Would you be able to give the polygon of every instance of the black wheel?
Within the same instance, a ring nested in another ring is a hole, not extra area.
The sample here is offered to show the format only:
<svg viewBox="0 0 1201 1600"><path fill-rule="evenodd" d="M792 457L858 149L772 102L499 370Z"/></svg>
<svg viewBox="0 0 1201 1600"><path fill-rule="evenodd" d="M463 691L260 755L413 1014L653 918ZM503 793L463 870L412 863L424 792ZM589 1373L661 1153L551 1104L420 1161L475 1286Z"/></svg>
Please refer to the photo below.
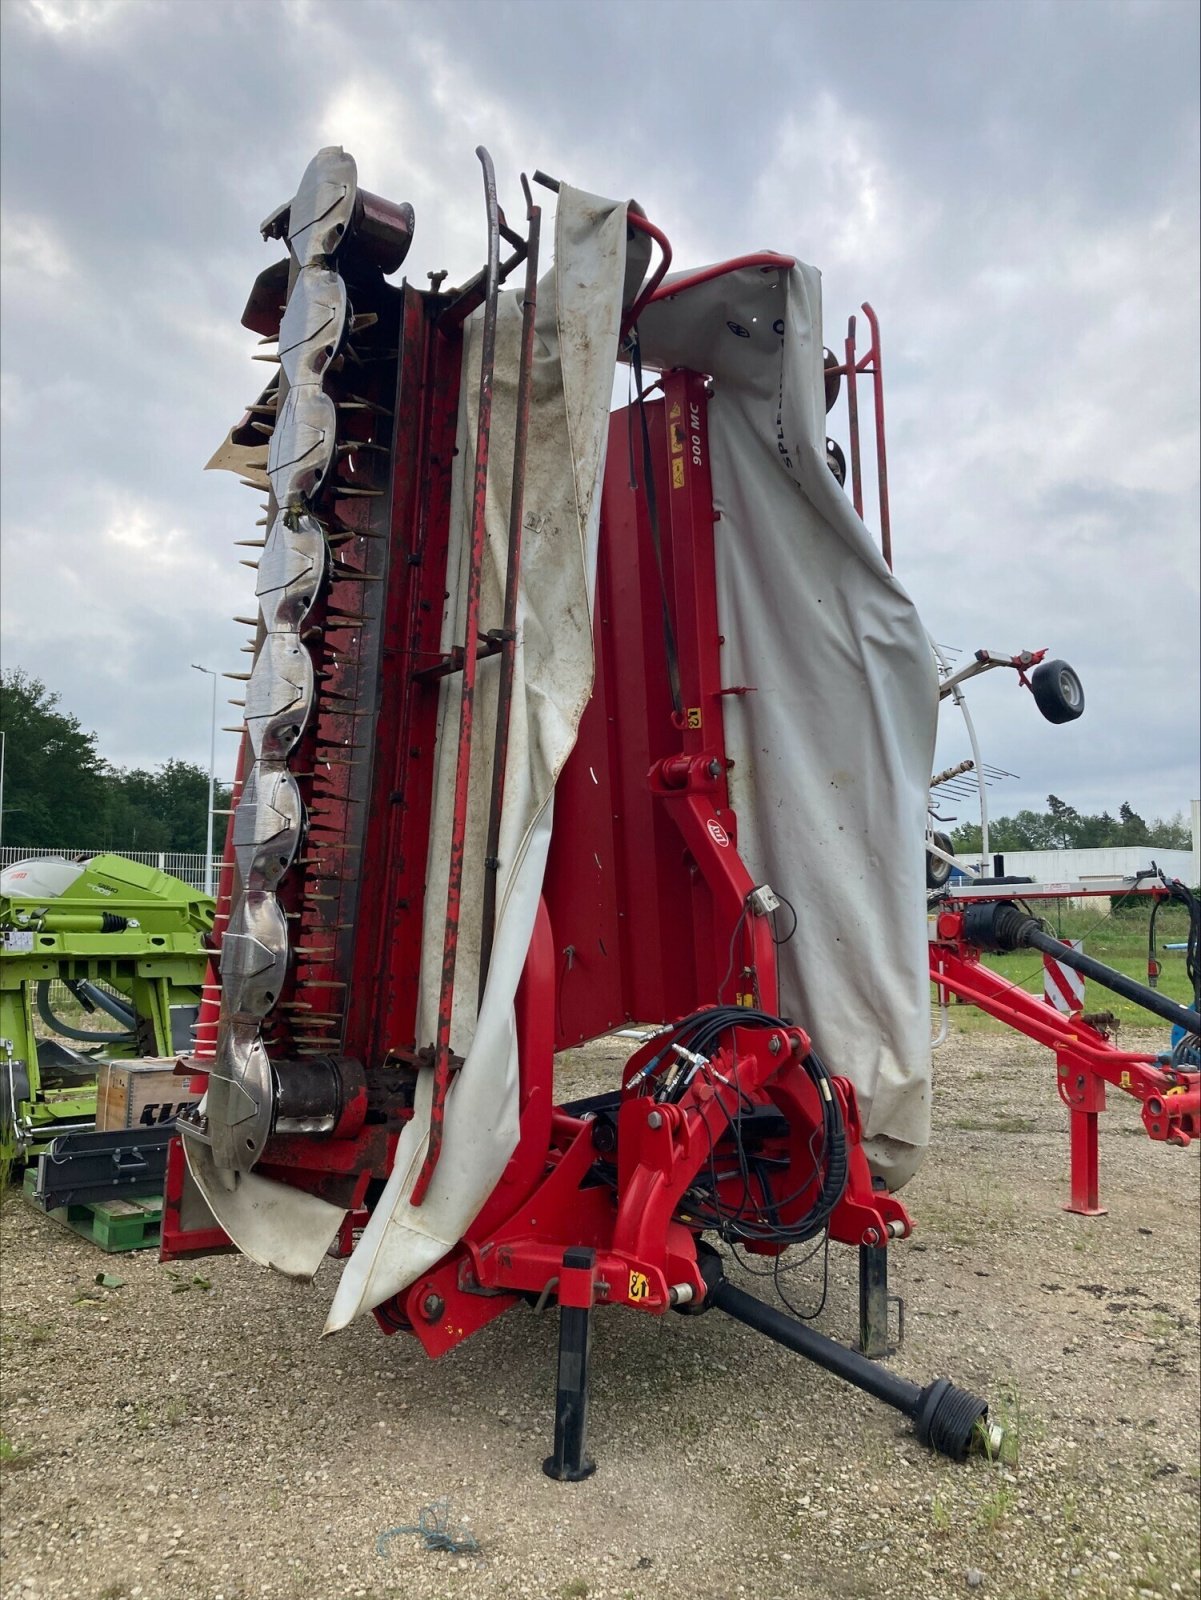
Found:
<svg viewBox="0 0 1201 1600"><path fill-rule="evenodd" d="M846 480L846 463L845 456L840 446L833 440L827 437L826 446L827 465L840 487L844 487Z"/></svg>
<svg viewBox="0 0 1201 1600"><path fill-rule="evenodd" d="M1038 665L1032 673L1030 680L1034 698L1042 715L1050 722L1060 724L1075 720L1082 715L1085 703L1082 685L1076 672L1063 660L1054 660Z"/></svg>
<svg viewBox="0 0 1201 1600"><path fill-rule="evenodd" d="M838 369L840 365L838 357L826 347L824 353L824 368L825 408L827 413L832 409L838 398L841 385L841 375Z"/></svg>
<svg viewBox="0 0 1201 1600"><path fill-rule="evenodd" d="M949 880L953 869L951 864L927 852L926 857L926 881L928 889L934 890L943 888ZM935 831L930 837L934 844L949 855L954 855L954 845L948 835Z"/></svg>

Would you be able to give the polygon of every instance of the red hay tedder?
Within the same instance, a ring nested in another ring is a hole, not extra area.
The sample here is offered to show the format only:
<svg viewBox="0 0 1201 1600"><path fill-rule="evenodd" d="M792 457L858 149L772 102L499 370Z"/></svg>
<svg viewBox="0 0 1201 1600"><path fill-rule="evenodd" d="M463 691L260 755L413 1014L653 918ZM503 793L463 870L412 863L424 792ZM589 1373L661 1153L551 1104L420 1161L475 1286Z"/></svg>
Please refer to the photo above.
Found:
<svg viewBox="0 0 1201 1600"><path fill-rule="evenodd" d="M1061 1017L984 969L978 953L1030 944L1069 959L1000 881L946 881L927 899L922 845L940 688L929 642L891 568L879 327L868 306L869 348L823 349L818 274L787 256L760 253L670 277L671 246L639 210L556 184L554 265L539 278L541 213L524 178L525 227L508 224L483 150L488 260L460 289L390 284L412 241L413 211L362 191L350 156L328 148L262 229L285 253L257 279L243 319L278 370L213 459L265 494L240 766L220 888L214 963L193 1055L180 1063L205 1096L170 1148L163 1235L166 1260L235 1246L268 1267L310 1278L328 1251L346 1258L328 1330L366 1311L438 1356L521 1302L561 1308L553 1477L585 1476L589 1332L598 1304L647 1313L725 1311L906 1413L924 1442L954 1457L999 1443L984 1402L940 1378L920 1388L872 1362L887 1346L887 1248L913 1227L897 1191L920 1163L929 1125L928 978L1053 1048L1073 1127L1073 1206L1096 1210L1096 1125L1107 1082L1139 1096L1151 1137L1185 1143L1198 1132L1198 1077L1186 1049L1168 1060L1120 1051L1079 1017ZM861 1351L841 1346L728 1282L715 1244L769 1258L824 1235L860 1250ZM556 1105L552 1070L557 1050L653 1018L611 1093ZM974 667L1014 666L1055 721L1080 714L1079 684L1064 664L981 652ZM871 378L883 558L864 530L858 384ZM841 389L846 394L851 470L824 428ZM1198 1015L1136 985L1139 998L1195 1035ZM609 414L617 364L629 368L630 404Z"/></svg>

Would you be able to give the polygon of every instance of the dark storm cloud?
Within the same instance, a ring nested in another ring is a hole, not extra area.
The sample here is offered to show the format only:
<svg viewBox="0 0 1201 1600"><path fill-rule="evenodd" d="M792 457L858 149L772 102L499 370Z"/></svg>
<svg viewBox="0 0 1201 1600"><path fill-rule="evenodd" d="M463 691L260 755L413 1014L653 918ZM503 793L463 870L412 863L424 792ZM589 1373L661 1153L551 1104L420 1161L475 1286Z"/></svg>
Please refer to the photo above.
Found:
<svg viewBox="0 0 1201 1600"><path fill-rule="evenodd" d="M120 762L206 757L208 696L189 661L233 669L252 584L232 542L251 535L254 499L227 477L198 470L262 377L238 320L252 278L273 257L256 230L320 144L340 141L357 156L366 187L415 202L419 234L408 271L470 272L480 251L475 143L491 145L506 194L537 164L603 193L636 195L672 237L682 264L765 246L796 251L823 269L828 344L864 298L883 318L897 566L937 637L965 649L1049 644L1081 669L1090 706L1079 724L1051 729L1012 680L985 680L972 695L988 759L1023 776L993 797L1000 811L1039 801L1052 789L1082 807L1172 812L1197 793L1197 321L1198 11L1184 0L1007 3L565 4L102 0L8 0L3 7L3 660L40 672ZM949 729L947 756L965 753Z"/></svg>

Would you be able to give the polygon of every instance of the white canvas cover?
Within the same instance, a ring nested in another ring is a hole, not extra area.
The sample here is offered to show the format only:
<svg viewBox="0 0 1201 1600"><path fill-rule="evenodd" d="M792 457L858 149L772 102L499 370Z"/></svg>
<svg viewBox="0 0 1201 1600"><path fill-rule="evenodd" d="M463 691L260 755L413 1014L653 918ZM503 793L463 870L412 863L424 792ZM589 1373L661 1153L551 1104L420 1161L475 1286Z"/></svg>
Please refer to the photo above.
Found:
<svg viewBox="0 0 1201 1600"><path fill-rule="evenodd" d="M421 1207L408 1203L428 1142L431 1074L421 1074L413 1119L404 1129L388 1184L343 1274L326 1327L332 1332L412 1283L456 1245L499 1179L517 1143L519 1074L513 1005L538 908L551 832L554 783L573 746L593 680L592 605L610 395L626 280L640 281L647 252L626 245L626 206L563 186L558 197L554 267L540 286L525 494L517 659L500 842L496 935L483 1005L476 1020L483 877L498 661L480 664L451 1048L465 1058L448 1094L442 1153ZM521 324L520 294L502 295L498 317L481 627L496 626L502 617ZM434 1038L440 979L460 696L457 677L443 680L429 861L417 1038ZM479 312L466 331L443 649L461 641L482 324Z"/></svg>
<svg viewBox="0 0 1201 1600"><path fill-rule="evenodd" d="M895 1189L916 1171L929 1136L930 1038L923 840L937 716L937 682L931 649L912 602L890 571L827 465L820 275L800 263L790 271L747 267L655 304L639 320L644 360L657 367L688 366L714 378L708 425L715 506L715 547L724 680L756 691L724 699L724 724L740 850L755 882L767 881L796 908L796 934L780 951L782 1010L808 1030L829 1068L855 1082L871 1166Z"/></svg>

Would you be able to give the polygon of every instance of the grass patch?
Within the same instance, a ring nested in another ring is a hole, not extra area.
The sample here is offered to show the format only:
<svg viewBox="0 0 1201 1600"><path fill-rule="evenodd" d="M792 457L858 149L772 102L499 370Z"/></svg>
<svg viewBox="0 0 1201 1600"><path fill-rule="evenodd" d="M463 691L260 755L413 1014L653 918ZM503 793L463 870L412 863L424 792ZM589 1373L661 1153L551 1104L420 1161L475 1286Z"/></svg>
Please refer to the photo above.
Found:
<svg viewBox="0 0 1201 1600"><path fill-rule="evenodd" d="M940 1495L935 1495L931 1505L931 1522L933 1536L940 1539L948 1537L952 1529L952 1520L951 1513Z"/></svg>
<svg viewBox="0 0 1201 1600"><path fill-rule="evenodd" d="M991 1118L979 1118L967 1117L954 1121L953 1126L958 1130L970 1132L993 1132L1003 1134L1019 1134L1034 1132L1037 1124L1035 1119L1018 1115L999 1114Z"/></svg>
<svg viewBox="0 0 1201 1600"><path fill-rule="evenodd" d="M54 1324L22 1324L17 1322L0 1334L0 1346L7 1356L30 1347L37 1347L48 1343L54 1335Z"/></svg>
<svg viewBox="0 0 1201 1600"><path fill-rule="evenodd" d="M1024 1408L1021 1391L1016 1385L1008 1385L1001 1388L996 1401L990 1409L991 1420L1002 1426L1004 1434L997 1459L1003 1465L1013 1467L1018 1465L1024 1444L1044 1437L1043 1425Z"/></svg>
<svg viewBox="0 0 1201 1600"><path fill-rule="evenodd" d="M982 1527L989 1533L994 1533L1004 1524L1016 1501L1016 1492L1012 1486L1001 1484L984 1501L981 1506L978 1519Z"/></svg>
<svg viewBox="0 0 1201 1600"><path fill-rule="evenodd" d="M0 1432L0 1468L6 1471L18 1469L28 1466L36 1459L38 1452L16 1446L5 1433Z"/></svg>

